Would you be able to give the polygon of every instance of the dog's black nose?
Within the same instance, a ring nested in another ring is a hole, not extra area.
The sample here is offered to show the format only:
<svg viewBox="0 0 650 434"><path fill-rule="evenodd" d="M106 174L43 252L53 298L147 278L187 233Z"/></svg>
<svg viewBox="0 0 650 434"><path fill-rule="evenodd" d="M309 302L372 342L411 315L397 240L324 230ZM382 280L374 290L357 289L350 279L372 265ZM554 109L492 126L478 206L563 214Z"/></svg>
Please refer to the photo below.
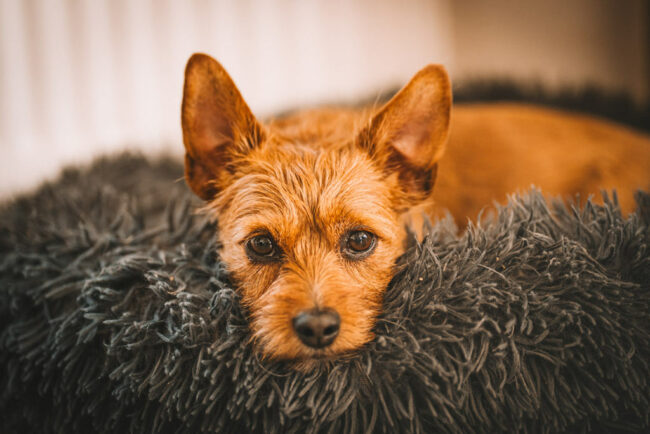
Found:
<svg viewBox="0 0 650 434"><path fill-rule="evenodd" d="M333 343L339 333L340 325L340 316L336 311L329 309L322 310L316 309L307 311L303 311L293 318L293 326L297 335L304 344L313 348L323 348L328 346Z"/></svg>

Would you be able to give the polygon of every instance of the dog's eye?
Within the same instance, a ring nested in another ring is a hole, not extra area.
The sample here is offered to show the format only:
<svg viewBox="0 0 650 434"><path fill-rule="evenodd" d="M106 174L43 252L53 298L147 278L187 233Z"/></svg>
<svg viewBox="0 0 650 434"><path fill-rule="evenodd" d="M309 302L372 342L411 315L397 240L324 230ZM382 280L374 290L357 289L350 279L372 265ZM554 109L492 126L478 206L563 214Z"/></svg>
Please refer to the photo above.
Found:
<svg viewBox="0 0 650 434"><path fill-rule="evenodd" d="M266 262L275 260L279 257L278 250L272 238L268 235L257 235L248 240L246 244L246 249L247 253L252 260Z"/></svg>
<svg viewBox="0 0 650 434"><path fill-rule="evenodd" d="M370 255L376 246L376 236L370 232L363 230L350 231L345 237L342 244L342 252L348 259L357 260L362 259Z"/></svg>
<svg viewBox="0 0 650 434"><path fill-rule="evenodd" d="M367 250L371 247L373 239L371 234L366 231L355 231L350 234L348 238L348 247L352 250L358 252L362 252Z"/></svg>
<svg viewBox="0 0 650 434"><path fill-rule="evenodd" d="M250 247L256 254L261 255L268 255L272 253L274 248L273 242L269 237L261 235L255 237L250 240Z"/></svg>

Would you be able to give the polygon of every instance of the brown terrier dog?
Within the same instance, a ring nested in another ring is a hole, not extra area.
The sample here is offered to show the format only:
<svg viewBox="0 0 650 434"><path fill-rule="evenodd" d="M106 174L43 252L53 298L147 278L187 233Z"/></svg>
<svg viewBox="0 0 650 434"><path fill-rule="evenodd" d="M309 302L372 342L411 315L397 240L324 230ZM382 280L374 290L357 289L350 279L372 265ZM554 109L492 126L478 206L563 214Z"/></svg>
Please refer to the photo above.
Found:
<svg viewBox="0 0 650 434"><path fill-rule="evenodd" d="M223 246L221 256L240 288L243 303L250 311L254 338L265 356L305 360L325 358L359 348L373 337L371 330L381 305L383 293L393 275L395 262L404 249L403 214L417 205L430 204L439 161L446 146L450 124L451 92L448 76L442 66L430 65L423 69L378 112L327 109L302 112L264 126L257 122L224 68L211 57L196 53L187 64L182 111L182 122L186 155L186 180L193 191L205 201L218 218L219 235ZM455 114L455 121L467 131L458 133L457 142L465 148L454 153L449 165L453 172L441 177L443 188L438 200L459 219L474 216L480 208L518 188L527 188L532 181L544 188L548 183L552 194L595 190L579 183L581 174L571 173L567 184L553 184L553 173L562 178L562 165L555 163L559 150L566 154L565 122L588 138L594 132L583 118L519 106L498 115L479 107ZM647 139L607 124L598 130L609 140L633 142L624 152L643 152L625 162L633 173L618 187L647 186L648 172L639 177L639 168L650 171L650 144ZM596 188L613 186L602 176L619 171L606 165L605 173L592 161L624 161L617 151L587 144L585 149L596 154L569 159L574 168L585 167ZM559 145L550 147L548 159L524 155L540 142L544 134L559 138ZM518 135L510 137L496 126L509 116L520 117ZM532 175L541 164L541 178ZM502 160L494 164L491 154ZM487 157L494 167L484 164ZM528 122L537 127L523 127Z"/></svg>

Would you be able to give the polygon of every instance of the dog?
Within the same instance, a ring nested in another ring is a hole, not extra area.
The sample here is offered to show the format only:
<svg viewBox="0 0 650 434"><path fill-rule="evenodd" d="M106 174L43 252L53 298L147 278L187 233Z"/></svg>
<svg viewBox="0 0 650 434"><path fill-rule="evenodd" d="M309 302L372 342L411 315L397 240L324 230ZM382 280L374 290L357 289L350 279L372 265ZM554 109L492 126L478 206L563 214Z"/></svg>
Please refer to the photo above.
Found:
<svg viewBox="0 0 650 434"><path fill-rule="evenodd" d="M372 328L380 310L384 291L394 274L396 259L404 252L406 235L404 216L417 207L433 212L432 204L449 211L459 221L475 217L483 207L533 183L550 195L597 192L602 188L621 188L621 204L628 210L632 205L631 190L650 185L650 140L646 137L594 118L522 105L480 105L454 108L454 127L450 133L452 96L448 73L439 65L425 66L382 109L311 109L262 124L254 116L226 71L217 61L202 53L190 57L185 72L182 118L186 182L217 219L222 258L239 289L242 303L249 312L253 341L264 357L305 361L329 359L357 350L373 338Z"/></svg>

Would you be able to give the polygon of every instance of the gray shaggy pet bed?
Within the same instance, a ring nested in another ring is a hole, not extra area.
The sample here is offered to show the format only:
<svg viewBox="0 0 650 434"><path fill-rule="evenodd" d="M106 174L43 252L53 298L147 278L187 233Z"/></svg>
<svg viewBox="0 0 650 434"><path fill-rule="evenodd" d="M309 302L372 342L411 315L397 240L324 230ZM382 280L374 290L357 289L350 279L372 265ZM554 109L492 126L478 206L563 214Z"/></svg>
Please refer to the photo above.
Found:
<svg viewBox="0 0 650 434"><path fill-rule="evenodd" d="M1 207L0 219L0 432L29 432L262 432L267 433L304 432L639 432L649 430L650 384L650 196L638 194L639 212L623 220L612 200L603 207L588 204L582 209L547 204L535 191L514 199L496 217L457 236L451 220L437 223L422 244L414 243L401 260L399 271L386 293L383 312L375 327L376 339L349 358L300 374L282 362L262 362L250 346L246 315L218 257L213 223L194 212L197 204L182 182L179 163L126 156L100 161L87 169L67 171L59 180Z"/></svg>

